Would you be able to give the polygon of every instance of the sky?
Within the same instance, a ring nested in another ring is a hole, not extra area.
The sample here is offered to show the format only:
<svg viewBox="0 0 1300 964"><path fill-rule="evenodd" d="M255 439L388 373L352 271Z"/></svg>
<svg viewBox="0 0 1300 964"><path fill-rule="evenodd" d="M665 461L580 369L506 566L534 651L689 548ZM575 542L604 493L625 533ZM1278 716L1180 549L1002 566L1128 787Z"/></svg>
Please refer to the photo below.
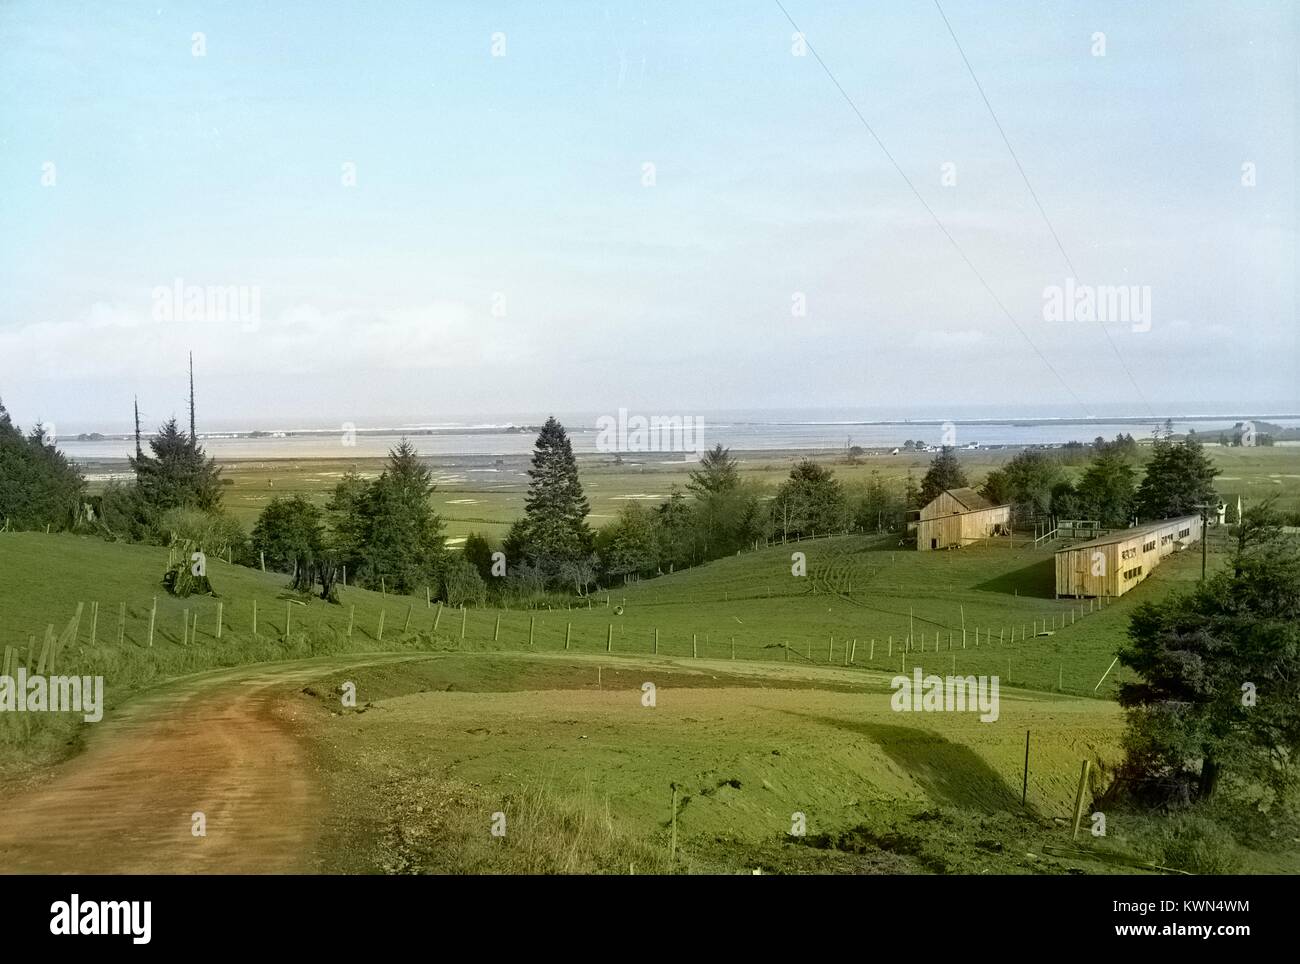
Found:
<svg viewBox="0 0 1300 964"><path fill-rule="evenodd" d="M0 398L21 425L44 419L67 431L125 428L134 395L151 421L184 412L187 354L193 352L204 420L341 420L371 425L397 413L430 420L490 413L568 411L667 413L766 408L1018 410L1050 415L1300 411L1300 342L1297 335L1297 6L1289 0L987 2L983 0L628 2L389 2L57 3L0 1ZM1132 286L1134 303L1109 322L1051 314L1051 301L1103 287ZM942 18L945 14L1015 154L1008 150Z"/></svg>

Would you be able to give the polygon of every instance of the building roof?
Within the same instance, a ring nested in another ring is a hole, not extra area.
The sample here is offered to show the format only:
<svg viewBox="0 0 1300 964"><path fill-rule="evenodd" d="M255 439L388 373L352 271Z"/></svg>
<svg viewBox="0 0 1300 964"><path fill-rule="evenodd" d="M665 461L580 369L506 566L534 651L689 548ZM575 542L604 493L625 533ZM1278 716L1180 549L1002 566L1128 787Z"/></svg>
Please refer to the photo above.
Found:
<svg viewBox="0 0 1300 964"><path fill-rule="evenodd" d="M994 508L994 504L978 493L973 487L960 487L944 490L968 511L983 509Z"/></svg>
<svg viewBox="0 0 1300 964"><path fill-rule="evenodd" d="M1125 542L1151 534L1162 529L1188 522L1199 522L1199 516L1191 515L1187 516L1176 517L1125 529L1117 530L1108 535L1099 537L1083 542L1073 544L1056 550L1058 553Z"/></svg>

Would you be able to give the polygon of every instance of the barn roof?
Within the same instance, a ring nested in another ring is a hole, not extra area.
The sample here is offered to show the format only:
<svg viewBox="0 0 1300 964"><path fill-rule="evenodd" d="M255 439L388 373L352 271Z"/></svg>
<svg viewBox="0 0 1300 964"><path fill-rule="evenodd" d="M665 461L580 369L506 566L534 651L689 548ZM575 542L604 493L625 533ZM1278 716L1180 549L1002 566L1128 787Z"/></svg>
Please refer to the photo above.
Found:
<svg viewBox="0 0 1300 964"><path fill-rule="evenodd" d="M1130 528L1118 530L1106 535L1058 549L1057 553L1066 552L1130 541L1167 528L1190 522L1194 523L1200 520L1198 516L1191 515L1167 519Z"/></svg>
<svg viewBox="0 0 1300 964"><path fill-rule="evenodd" d="M993 503L982 496L972 487L959 487L946 490L946 492L966 509L970 511L995 507Z"/></svg>

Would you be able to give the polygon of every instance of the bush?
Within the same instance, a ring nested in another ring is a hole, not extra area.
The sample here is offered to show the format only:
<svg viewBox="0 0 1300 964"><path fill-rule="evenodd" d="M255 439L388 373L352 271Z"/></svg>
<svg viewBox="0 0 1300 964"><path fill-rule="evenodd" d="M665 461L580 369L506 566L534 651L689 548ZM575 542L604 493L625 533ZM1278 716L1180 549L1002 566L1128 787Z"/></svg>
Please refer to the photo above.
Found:
<svg viewBox="0 0 1300 964"><path fill-rule="evenodd" d="M473 564L461 556L455 556L448 559L442 574L441 587L441 596L449 606L472 605L482 605L486 602L487 592L486 584Z"/></svg>
<svg viewBox="0 0 1300 964"><path fill-rule="evenodd" d="M209 556L225 558L228 554L232 562L239 562L247 556L247 537L238 521L220 510L210 511L186 507L179 507L164 511L154 524L156 541L169 546L185 543L191 543Z"/></svg>
<svg viewBox="0 0 1300 964"><path fill-rule="evenodd" d="M1240 862L1229 834L1214 821L1196 814L1178 814L1172 816L1162 826L1161 831L1149 845L1150 855L1163 865L1198 874L1230 874L1239 870Z"/></svg>

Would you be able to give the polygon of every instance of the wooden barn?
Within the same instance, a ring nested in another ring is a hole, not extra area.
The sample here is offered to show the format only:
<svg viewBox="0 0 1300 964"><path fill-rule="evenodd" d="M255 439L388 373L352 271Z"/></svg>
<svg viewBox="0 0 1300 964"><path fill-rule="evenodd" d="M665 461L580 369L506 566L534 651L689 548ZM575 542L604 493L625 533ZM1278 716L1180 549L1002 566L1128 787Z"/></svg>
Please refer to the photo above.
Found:
<svg viewBox="0 0 1300 964"><path fill-rule="evenodd" d="M921 510L916 526L917 549L925 551L963 545L1010 531L1010 505L994 505L970 487L945 490Z"/></svg>
<svg viewBox="0 0 1300 964"><path fill-rule="evenodd" d="M1126 529L1060 549L1055 554L1056 596L1095 597L1119 597L1143 581L1165 557L1198 541L1202 536L1202 521L1199 516L1191 515Z"/></svg>

